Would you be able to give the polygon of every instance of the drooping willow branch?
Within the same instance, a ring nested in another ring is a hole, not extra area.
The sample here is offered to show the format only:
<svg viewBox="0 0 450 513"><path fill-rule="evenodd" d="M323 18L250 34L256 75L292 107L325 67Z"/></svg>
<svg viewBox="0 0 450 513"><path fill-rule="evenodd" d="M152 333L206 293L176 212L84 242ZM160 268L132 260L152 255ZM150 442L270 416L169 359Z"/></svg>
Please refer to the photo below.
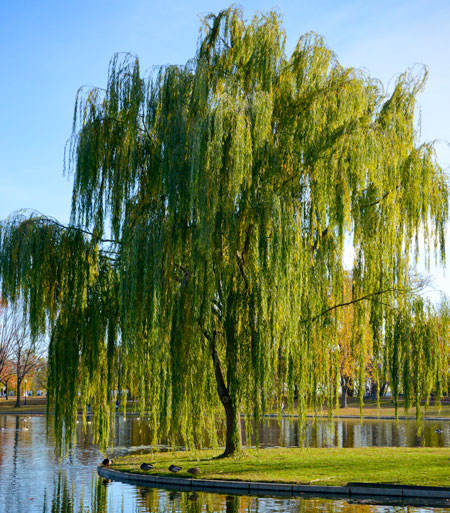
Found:
<svg viewBox="0 0 450 513"><path fill-rule="evenodd" d="M128 388L138 398L141 411L152 410L152 434L175 445L199 446L217 441L216 419L224 413L232 436L226 437L227 453L240 450L239 409L258 418L287 394L290 407L296 405L304 421L308 398L316 406L326 398L331 405L339 370L338 339L348 341L350 377L361 384L373 377L364 362L372 356L396 383L396 390L408 390L409 376L416 376L421 399L432 390L442 394L449 365L446 316L440 325L431 306L403 289L411 282L408 257L417 236L425 233L425 247L445 249L445 228L448 216L448 184L431 145L416 146L415 97L424 85L426 74L401 74L389 99L380 82L361 70L343 67L321 37L313 33L302 36L291 55L286 55L284 29L276 12L257 15L247 24L241 9L232 7L210 17L194 58L183 66L158 66L149 77L142 77L138 59L128 54L112 57L105 90L83 89L77 96L72 137L69 143L68 168L74 179L71 226L45 217L31 225L17 221L0 226L0 267L2 294L13 298L23 293L35 331L50 331L50 388L56 406L55 424L58 437L74 435L79 397L84 407L94 403L95 431L103 447L107 444L115 390ZM350 238L355 254L353 269L346 271L344 248ZM222 401L224 379L230 408ZM308 322L332 313L324 322Z"/></svg>
<svg viewBox="0 0 450 513"><path fill-rule="evenodd" d="M378 296L389 293L410 294L413 290L416 291L419 289L415 288L410 290L393 288L389 288L381 291L372 292L358 298L353 299L348 301L336 304L324 310L318 314L309 319L302 320L305 322L312 322L334 310L339 308L348 306L367 300L373 300ZM424 287L418 287L421 289Z"/></svg>
<svg viewBox="0 0 450 513"><path fill-rule="evenodd" d="M50 224L58 227L64 230L71 230L88 235L93 238L94 238L100 243L104 243L121 244L121 241L116 239L106 239L100 238L93 232L83 228L79 226L71 225L66 225L60 222L53 217L47 216L38 211L33 210L32 213L38 215L35 217L31 217L22 222L40 222ZM25 212L27 210L24 210L17 213Z"/></svg>

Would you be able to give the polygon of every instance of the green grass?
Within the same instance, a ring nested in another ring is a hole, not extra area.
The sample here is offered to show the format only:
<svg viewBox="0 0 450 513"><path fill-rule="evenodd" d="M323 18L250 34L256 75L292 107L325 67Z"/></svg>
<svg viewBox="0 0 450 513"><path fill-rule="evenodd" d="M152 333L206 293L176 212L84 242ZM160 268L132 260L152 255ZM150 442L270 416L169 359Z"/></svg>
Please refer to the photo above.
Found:
<svg viewBox="0 0 450 513"><path fill-rule="evenodd" d="M317 485L344 485L356 482L405 485L440 486L450 487L450 450L439 448L368 448L346 449L329 448L281 449L271 449L249 450L234 458L214 459L220 452L209 450L193 452L174 452L127 456L114 460L113 469L129 472L173 476L167 469L170 464L177 464L186 469L197 465L201 470L200 478L293 483ZM156 470L149 472L140 472L139 465L144 462L155 464ZM187 472L181 471L176 477L191 477Z"/></svg>
<svg viewBox="0 0 450 513"><path fill-rule="evenodd" d="M14 408L15 401L15 397L7 400L0 399L0 413L26 413L31 412L42 413L46 413L46 397L31 397L27 398L27 405L24 405L24 397L21 401L22 404L20 408ZM379 410L376 406L376 401L366 400L363 409L363 417L390 417L395 418L395 412L393 404L390 399L382 399ZM439 417L450 418L450 403L445 403L439 408L431 404L427 410L423 410L424 416L432 418ZM334 410L334 415L338 415L341 417L360 415L359 402L359 398L349 398L348 405L345 409ZM406 416L402 403L401 403L397 414L402 417L408 416L411 420L415 418L415 409L411 408ZM130 400L127 404L127 413L138 413L137 403ZM324 408L320 414L327 416L329 412ZM275 409L272 413L278 413ZM297 412L285 412L294 414ZM311 410L308 414L314 414Z"/></svg>
<svg viewBox="0 0 450 513"><path fill-rule="evenodd" d="M46 414L46 397L31 397L27 398L27 405L24 404L24 397L22 399L20 408L14 408L15 402L15 397L7 400L0 399L0 413L26 413L30 412ZM382 399L379 410L376 406L376 401L366 400L363 409L363 417L390 417L395 418L395 411L392 401L388 399ZM338 415L342 417L360 416L359 398L349 398L348 406L344 409L334 410L334 415ZM425 417L435 418L437 417L450 418L450 404L446 403L439 408L433 405L429 406L427 410L422 410ZM415 418L415 409L413 408L406 414L403 408L403 404L401 403L397 414L401 417ZM129 401L127 405L127 413L138 413L137 404L133 401ZM328 411L324 408L320 414L326 416L328 415ZM295 415L296 411L292 412L286 411L287 414L291 413ZM272 413L278 413L275 409ZM308 414L314 414L311 410Z"/></svg>
<svg viewBox="0 0 450 513"><path fill-rule="evenodd" d="M395 409L392 399L382 398L380 401L380 408L377 408L376 400L365 400L363 408L363 418L368 417L388 417L395 418ZM450 403L448 399L439 407L431 404L426 410L422 405L422 412L425 417L434 418L438 417L443 418L450 418ZM336 416L345 417L360 416L360 409L359 398L348 398L348 406L344 408L333 409L333 414ZM399 401L398 416L415 419L415 407L411 407L406 414L403 405L403 401ZM129 401L127 405L127 413L140 413L138 407L137 402ZM319 415L328 416L328 411L325 405L322 410L318 412ZM269 414L278 414L279 410L275 408L268 411ZM294 415L298 412L294 409L293 411L286 410L285 413ZM307 415L314 415L313 410L309 410Z"/></svg>
<svg viewBox="0 0 450 513"><path fill-rule="evenodd" d="M392 399L380 399L380 408L377 408L376 400L369 400L365 399L363 409L363 417L391 417L395 418L395 409ZM347 407L332 410L334 415L338 415L343 417L348 416L360 416L360 411L359 398L349 398ZM422 407L422 412L425 417L439 417L450 418L450 403L446 402L439 407L431 404L426 410ZM407 417L411 419L415 419L415 406L411 407L407 413L404 411L403 401L399 402L398 417ZM328 409L323 409L323 415L328 415ZM313 414L312 411L307 413Z"/></svg>
<svg viewBox="0 0 450 513"><path fill-rule="evenodd" d="M3 399L0 399L0 413L9 413L13 414L28 413L32 412L35 413L46 413L46 398L36 397L28 397L26 406L24 403L24 398L21 398L21 408L15 408L16 397L14 397L7 400Z"/></svg>

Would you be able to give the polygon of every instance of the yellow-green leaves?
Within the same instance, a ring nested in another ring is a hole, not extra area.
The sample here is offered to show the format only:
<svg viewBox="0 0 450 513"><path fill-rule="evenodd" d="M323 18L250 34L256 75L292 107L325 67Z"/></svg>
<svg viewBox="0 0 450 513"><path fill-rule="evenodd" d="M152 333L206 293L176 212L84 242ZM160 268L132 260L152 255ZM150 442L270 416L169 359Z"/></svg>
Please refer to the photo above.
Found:
<svg viewBox="0 0 450 513"><path fill-rule="evenodd" d="M60 434L72 437L78 399L85 408L91 402L99 442L108 443L110 413L118 391L128 390L139 399L140 411L151 410L154 434L174 444L200 445L216 441L214 420L223 407L217 395L217 361L234 406L253 413L255 419L282 398L298 399L298 410L304 420L308 401L316 407L336 396L339 336L347 330L346 350L352 351L350 373L363 393L370 349L375 376L388 372L396 398L402 391L417 403L431 391L445 390L444 369L449 360L438 352L447 321L436 327L431 313L410 300L409 254L414 240L423 232L427 246L439 247L443 255L448 192L442 169L436 164L432 145L417 146L414 119L415 96L424 84L424 76L401 75L390 98L379 83L360 70L343 68L321 37L312 33L302 37L291 57L284 54L285 35L277 13L259 14L246 23L241 10L233 7L205 19L205 33L194 58L184 66L159 67L148 77L141 77L138 59L128 54L115 56L111 61L106 89L83 90L78 94L68 159L74 179L72 223L67 229L39 216L7 223L2 228L1 263L2 294L9 299L23 295L34 331L51 330L51 392L56 408L56 424ZM344 269L344 244L353 244L354 269ZM352 303L352 322L343 330L342 313L336 313L346 303ZM347 270L351 272L352 288L343 292Z"/></svg>

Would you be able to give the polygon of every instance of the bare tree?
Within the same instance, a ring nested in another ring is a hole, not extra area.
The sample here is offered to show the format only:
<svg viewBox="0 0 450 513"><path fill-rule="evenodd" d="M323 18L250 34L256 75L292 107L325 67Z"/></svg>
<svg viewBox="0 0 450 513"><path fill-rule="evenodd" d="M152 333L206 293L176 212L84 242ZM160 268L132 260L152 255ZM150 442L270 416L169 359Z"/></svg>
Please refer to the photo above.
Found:
<svg viewBox="0 0 450 513"><path fill-rule="evenodd" d="M6 399L7 395L8 384L12 377L11 370L11 360L14 334L15 328L11 310L7 308L7 305L0 299L0 383L6 387Z"/></svg>
<svg viewBox="0 0 450 513"><path fill-rule="evenodd" d="M18 305L8 305L2 304L1 318L2 346L5 357L1 370L5 370L5 383L7 387L7 373L8 367L12 368L16 379L17 389L17 394L15 407L20 407L21 385L25 378L40 365L45 352L45 350L40 340L33 340L30 335L28 325L26 319L22 313L22 308Z"/></svg>
<svg viewBox="0 0 450 513"><path fill-rule="evenodd" d="M14 370L13 363L9 358L6 363L3 367L3 369L0 375L0 383L3 387L5 392L5 400L9 399L8 398L8 391L10 383L12 383L15 376Z"/></svg>

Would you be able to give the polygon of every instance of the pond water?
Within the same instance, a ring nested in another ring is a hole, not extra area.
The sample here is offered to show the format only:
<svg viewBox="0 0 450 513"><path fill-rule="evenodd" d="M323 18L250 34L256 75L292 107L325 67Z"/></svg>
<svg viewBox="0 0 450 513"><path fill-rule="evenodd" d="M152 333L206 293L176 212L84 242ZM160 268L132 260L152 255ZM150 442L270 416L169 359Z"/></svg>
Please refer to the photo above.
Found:
<svg viewBox="0 0 450 513"><path fill-rule="evenodd" d="M436 511L440 509L420 505L408 506L376 505L329 499L232 496L199 492L183 492L144 488L116 482L105 483L96 475L95 468L103 456L93 444L89 428L86 434L79 434L77 445L66 460L59 462L55 454L52 430L47 434L46 417L32 416L0 415L0 513L44 512L61 513L96 512L214 512L280 512L285 511L338 512L387 512ZM335 420L331 425L327 422L308 423L306 434L306 446L342 446L395 445L406 446L423 445L450 447L450 422L425 422L422 436L417 436L415 421L366 421L361 425L359 420ZM115 453L140 452L148 447L150 436L145 420L139 420L135 417L117 417L116 423ZM264 446L298 445L298 424L295 419L283 418L280 425L276 419L268 419L259 429L260 444Z"/></svg>

